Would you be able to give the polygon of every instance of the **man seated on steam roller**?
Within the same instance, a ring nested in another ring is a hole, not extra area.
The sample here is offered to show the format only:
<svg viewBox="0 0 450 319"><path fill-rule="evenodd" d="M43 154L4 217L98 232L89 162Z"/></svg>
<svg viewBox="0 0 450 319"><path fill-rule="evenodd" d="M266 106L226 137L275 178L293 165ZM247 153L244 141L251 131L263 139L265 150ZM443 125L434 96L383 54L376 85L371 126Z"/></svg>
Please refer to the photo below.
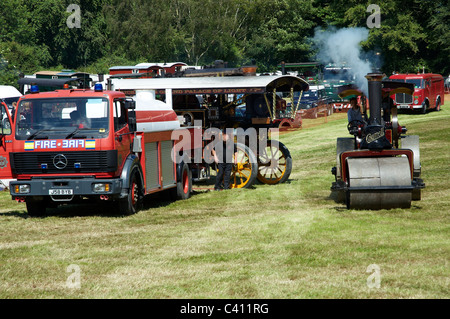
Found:
<svg viewBox="0 0 450 319"><path fill-rule="evenodd" d="M360 106L357 102L357 101L356 97L352 97L350 100L351 107L348 111L348 122L357 121L364 122L360 107Z"/></svg>

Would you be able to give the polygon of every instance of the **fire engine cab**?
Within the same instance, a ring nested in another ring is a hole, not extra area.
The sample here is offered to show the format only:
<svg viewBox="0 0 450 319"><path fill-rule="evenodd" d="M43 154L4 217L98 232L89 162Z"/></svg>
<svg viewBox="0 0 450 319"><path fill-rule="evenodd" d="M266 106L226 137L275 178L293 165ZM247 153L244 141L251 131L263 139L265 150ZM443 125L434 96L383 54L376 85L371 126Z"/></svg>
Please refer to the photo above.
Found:
<svg viewBox="0 0 450 319"><path fill-rule="evenodd" d="M433 109L439 111L444 102L445 93L444 92L444 78L438 74L425 73L419 74L395 74L390 76L389 79L394 81L410 83L414 84L415 89L412 95L405 93L398 93L391 97L396 103L398 109L403 109L418 110L422 113L426 113L429 110Z"/></svg>
<svg viewBox="0 0 450 319"><path fill-rule="evenodd" d="M44 215L47 207L56 206L60 204L88 199L110 202L112 207L122 214L132 214L140 209L144 195L164 190L168 190L178 198L185 199L190 196L192 184L190 167L187 159L175 158L177 141L172 138L174 131L181 129L175 112L170 109L146 110L147 121L141 124L146 128L138 127L136 119L136 102L121 92L104 90L100 85L96 85L94 90L84 89L67 89L40 93L37 87L32 87L32 93L21 97L18 103L13 129L13 135L10 156L12 174L16 180L10 183L10 192L13 199L25 203L30 216Z"/></svg>

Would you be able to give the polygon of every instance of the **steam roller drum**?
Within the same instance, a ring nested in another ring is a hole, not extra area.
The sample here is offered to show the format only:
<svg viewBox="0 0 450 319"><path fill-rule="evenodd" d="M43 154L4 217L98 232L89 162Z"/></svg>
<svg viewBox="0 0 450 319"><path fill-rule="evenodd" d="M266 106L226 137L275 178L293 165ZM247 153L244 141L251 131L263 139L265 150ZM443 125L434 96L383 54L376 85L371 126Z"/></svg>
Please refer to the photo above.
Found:
<svg viewBox="0 0 450 319"><path fill-rule="evenodd" d="M411 205L412 195L411 172L409 161L407 157L375 157L371 158L352 158L348 159L349 186L347 193L347 207L350 209L376 209L409 208Z"/></svg>

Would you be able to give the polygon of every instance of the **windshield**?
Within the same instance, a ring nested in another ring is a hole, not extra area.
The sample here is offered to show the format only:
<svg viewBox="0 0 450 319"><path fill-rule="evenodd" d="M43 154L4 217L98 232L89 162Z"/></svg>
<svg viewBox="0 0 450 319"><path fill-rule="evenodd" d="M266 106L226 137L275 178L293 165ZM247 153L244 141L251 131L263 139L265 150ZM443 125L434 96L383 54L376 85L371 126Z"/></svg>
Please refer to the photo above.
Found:
<svg viewBox="0 0 450 319"><path fill-rule="evenodd" d="M108 112L108 100L104 98L55 98L51 99L30 99L22 100L17 109L16 134L16 138L20 140L37 139L99 138L106 137L109 131Z"/></svg>
<svg viewBox="0 0 450 319"><path fill-rule="evenodd" d="M303 93L302 100L303 98L310 99L314 99L318 97L318 93L317 91L313 91L309 90L311 91L307 91Z"/></svg>
<svg viewBox="0 0 450 319"><path fill-rule="evenodd" d="M0 120L1 118L0 125L0 135L7 135L11 134L11 124L9 120L7 112L4 104L2 103L0 103Z"/></svg>
<svg viewBox="0 0 450 319"><path fill-rule="evenodd" d="M422 79L406 79L406 83L410 83L414 84L414 85L416 89L418 88L422 88Z"/></svg>
<svg viewBox="0 0 450 319"><path fill-rule="evenodd" d="M11 109L13 108L13 103L17 103L18 99L19 101L20 96L17 97L3 98L3 100L10 110Z"/></svg>
<svg viewBox="0 0 450 319"><path fill-rule="evenodd" d="M310 103L311 100L318 100L319 97L318 92L317 90L310 90L303 92L303 94L301 95L301 99L300 103ZM300 95L300 92L294 92L294 100L297 101Z"/></svg>

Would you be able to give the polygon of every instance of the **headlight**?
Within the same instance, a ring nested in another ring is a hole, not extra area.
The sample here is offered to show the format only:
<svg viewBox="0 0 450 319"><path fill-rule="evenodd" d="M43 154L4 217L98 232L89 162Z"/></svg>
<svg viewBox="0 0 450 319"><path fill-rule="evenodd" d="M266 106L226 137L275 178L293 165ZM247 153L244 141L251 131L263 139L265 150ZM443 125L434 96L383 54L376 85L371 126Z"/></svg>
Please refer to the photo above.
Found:
<svg viewBox="0 0 450 319"><path fill-rule="evenodd" d="M20 185L15 185L15 187L14 189L16 194L23 194L30 193L31 188L29 184L22 184Z"/></svg>
<svg viewBox="0 0 450 319"><path fill-rule="evenodd" d="M98 193L103 192L109 192L110 190L110 184L108 183L95 183L93 186L93 191Z"/></svg>
<svg viewBox="0 0 450 319"><path fill-rule="evenodd" d="M418 104L418 100L416 98L414 101L414 104Z"/></svg>

